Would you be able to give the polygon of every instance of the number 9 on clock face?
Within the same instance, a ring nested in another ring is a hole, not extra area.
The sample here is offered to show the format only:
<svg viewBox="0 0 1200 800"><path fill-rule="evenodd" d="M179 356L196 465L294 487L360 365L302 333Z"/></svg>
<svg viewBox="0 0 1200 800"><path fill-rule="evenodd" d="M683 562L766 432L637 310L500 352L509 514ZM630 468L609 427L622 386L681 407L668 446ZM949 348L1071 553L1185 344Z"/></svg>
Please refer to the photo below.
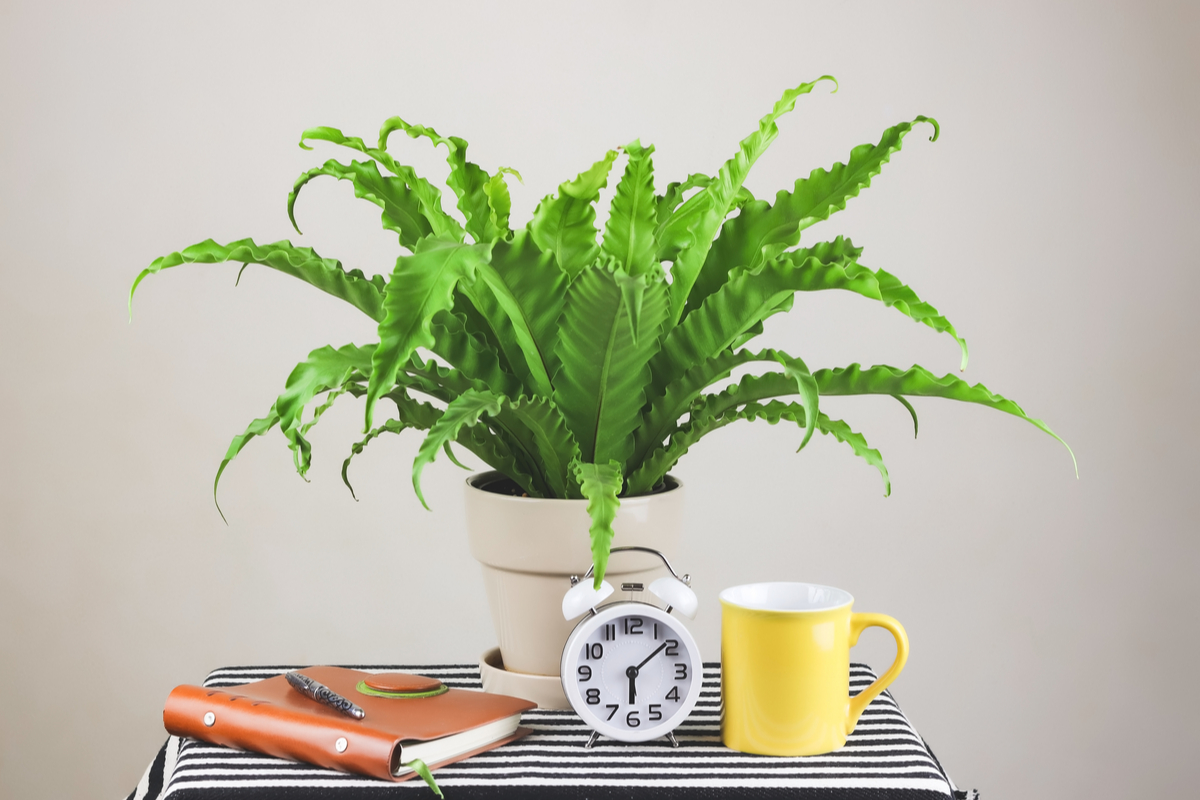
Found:
<svg viewBox="0 0 1200 800"><path fill-rule="evenodd" d="M584 618L572 633L564 649L561 666L562 683L569 702L586 723L601 734L620 741L639 742L665 736L686 718L698 700L702 679L702 666L694 639L678 620L655 606L638 602L622 602L602 607L597 614Z"/></svg>

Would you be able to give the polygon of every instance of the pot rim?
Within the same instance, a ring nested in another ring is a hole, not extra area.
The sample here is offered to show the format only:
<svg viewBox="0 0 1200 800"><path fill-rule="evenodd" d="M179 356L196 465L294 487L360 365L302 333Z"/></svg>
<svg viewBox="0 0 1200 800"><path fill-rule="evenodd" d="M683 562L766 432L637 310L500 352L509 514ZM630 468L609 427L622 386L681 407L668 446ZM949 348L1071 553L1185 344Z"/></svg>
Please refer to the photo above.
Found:
<svg viewBox="0 0 1200 800"><path fill-rule="evenodd" d="M468 488L502 502L511 502L523 504L548 502L586 504L587 499L519 497L491 492L484 489L478 484L492 479L496 476L512 480L500 470L488 470L471 475L464 480ZM680 490L684 487L684 483L675 476L668 474L663 478L668 487L659 492L619 498L621 505L646 503L658 498L662 498Z"/></svg>

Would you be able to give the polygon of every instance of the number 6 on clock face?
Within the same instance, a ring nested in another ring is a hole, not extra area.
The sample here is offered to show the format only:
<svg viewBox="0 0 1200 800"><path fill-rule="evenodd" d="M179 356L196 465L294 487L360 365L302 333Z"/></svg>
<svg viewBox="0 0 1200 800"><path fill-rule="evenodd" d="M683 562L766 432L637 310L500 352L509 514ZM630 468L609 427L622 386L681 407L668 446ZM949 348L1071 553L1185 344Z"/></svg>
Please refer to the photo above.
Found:
<svg viewBox="0 0 1200 800"><path fill-rule="evenodd" d="M570 636L563 652L561 671L563 687L570 704L589 726L612 739L638 743L667 735L685 719L698 701L702 679L702 666L695 640L679 621L660 608L642 602L621 602L602 607L596 614L581 621Z"/></svg>

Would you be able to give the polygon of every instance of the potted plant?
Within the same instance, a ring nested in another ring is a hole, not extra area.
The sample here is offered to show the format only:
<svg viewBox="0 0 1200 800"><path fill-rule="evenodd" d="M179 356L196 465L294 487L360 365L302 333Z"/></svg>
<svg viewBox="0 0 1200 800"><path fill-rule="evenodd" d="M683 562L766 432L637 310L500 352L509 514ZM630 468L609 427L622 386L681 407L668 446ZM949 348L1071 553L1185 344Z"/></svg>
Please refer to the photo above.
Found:
<svg viewBox="0 0 1200 800"><path fill-rule="evenodd" d="M232 262L263 265L299 278L357 307L378 323L378 343L319 348L296 366L269 412L233 439L215 479L250 440L279 425L302 476L312 463L307 433L339 395L365 398L365 433L343 465L384 432L425 431L413 468L413 485L419 497L421 471L443 451L453 461L452 444L468 450L496 471L474 478L467 494L473 551L485 564L491 594L515 574L546 585L525 590L522 608L548 611L532 627L548 626L565 585L555 574L579 572L586 522L597 586L604 576L615 529L637 544L651 538L669 552L677 539L679 490L667 472L702 436L738 420L788 421L802 428L801 450L816 431L834 437L881 474L886 495L891 489L882 456L845 422L822 412L823 396L889 394L917 416L907 397L939 397L975 403L1020 417L1059 438L1010 400L951 374L939 378L922 367L858 366L812 370L796 354L747 348L769 316L790 311L797 292L839 289L863 295L956 340L965 369L968 349L952 324L896 277L860 264L861 249L843 237L798 247L803 230L840 210L876 177L916 123L928 123L937 139L937 121L922 116L887 129L878 143L854 147L847 162L816 170L770 202L755 199L743 184L749 170L779 133L776 122L821 80L789 89L714 176L694 174L655 193L651 147L635 142L615 149L541 201L525 228L512 230L506 177L519 175L507 167L488 172L466 159L467 142L394 117L384 123L375 147L327 126L305 130L299 145L321 141L359 152L366 160L328 161L298 177L287 202L291 220L301 188L320 175L349 181L356 195L382 208L382 226L396 233L402 251L390 276L370 277L287 241L259 245L249 238L225 244L209 240L157 259L135 279L129 299L145 277L182 264ZM533 612L503 617L517 600L493 594L493 610L506 661L521 671L553 674L567 629L559 616L549 636L535 642L506 630ZM461 223L443 209L441 192L394 157L387 147L395 132L445 148ZM622 152L626 160L603 232L597 231L595 204ZM736 367L762 361L770 370L714 391ZM390 400L396 416L378 421L379 400Z"/></svg>

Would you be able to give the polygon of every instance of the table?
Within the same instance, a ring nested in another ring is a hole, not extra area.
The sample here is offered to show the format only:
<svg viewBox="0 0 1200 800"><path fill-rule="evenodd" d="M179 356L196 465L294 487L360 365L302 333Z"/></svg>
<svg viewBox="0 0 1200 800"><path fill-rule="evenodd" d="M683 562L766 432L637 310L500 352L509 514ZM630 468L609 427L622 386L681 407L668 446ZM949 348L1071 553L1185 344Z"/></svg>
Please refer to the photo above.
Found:
<svg viewBox="0 0 1200 800"><path fill-rule="evenodd" d="M691 715L675 732L681 746L674 750L664 740L630 745L601 738L590 751L583 748L590 731L573 711L532 710L525 713L521 724L534 732L521 740L437 770L434 774L447 800L549 800L553 798L688 800L759 798L806 800L973 800L978 793L958 790L887 690L870 703L844 748L829 755L785 758L741 754L720 744L720 664L705 662L701 698ZM127 800L303 800L321 797L336 800L360 800L393 797L436 800L422 780L392 783L170 736ZM407 672L433 676L454 688L482 688L477 664L357 666L351 668L374 672ZM227 687L280 675L297 666L224 667L208 674L205 687ZM851 695L868 686L877 676L864 664L850 665Z"/></svg>

